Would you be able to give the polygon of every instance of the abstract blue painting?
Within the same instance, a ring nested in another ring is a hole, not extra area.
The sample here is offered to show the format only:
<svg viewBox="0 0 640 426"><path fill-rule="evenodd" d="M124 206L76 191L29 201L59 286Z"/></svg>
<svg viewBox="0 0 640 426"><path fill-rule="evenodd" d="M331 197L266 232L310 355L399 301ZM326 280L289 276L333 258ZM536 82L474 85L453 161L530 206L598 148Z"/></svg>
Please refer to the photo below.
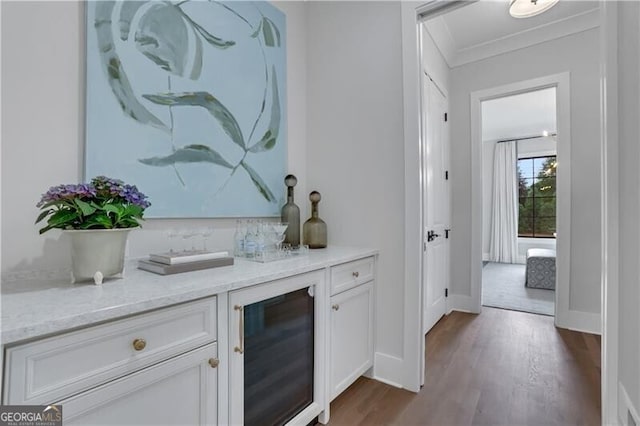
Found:
<svg viewBox="0 0 640 426"><path fill-rule="evenodd" d="M133 183L149 197L152 204L144 216L159 218L218 217L258 217L279 216L284 200L284 178L287 166L286 126L286 15L267 2L251 2L186 0L182 1L87 1L85 179L103 175Z"/></svg>

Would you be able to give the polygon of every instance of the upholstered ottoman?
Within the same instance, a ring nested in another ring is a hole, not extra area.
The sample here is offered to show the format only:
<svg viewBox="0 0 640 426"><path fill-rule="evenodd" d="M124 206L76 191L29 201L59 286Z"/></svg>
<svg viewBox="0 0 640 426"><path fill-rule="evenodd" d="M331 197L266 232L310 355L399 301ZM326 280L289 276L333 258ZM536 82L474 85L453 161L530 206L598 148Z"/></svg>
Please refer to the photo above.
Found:
<svg viewBox="0 0 640 426"><path fill-rule="evenodd" d="M526 261L526 277L525 286L532 288L538 288L555 290L556 270L556 254L555 250L547 249L539 249L536 248L527 250Z"/></svg>

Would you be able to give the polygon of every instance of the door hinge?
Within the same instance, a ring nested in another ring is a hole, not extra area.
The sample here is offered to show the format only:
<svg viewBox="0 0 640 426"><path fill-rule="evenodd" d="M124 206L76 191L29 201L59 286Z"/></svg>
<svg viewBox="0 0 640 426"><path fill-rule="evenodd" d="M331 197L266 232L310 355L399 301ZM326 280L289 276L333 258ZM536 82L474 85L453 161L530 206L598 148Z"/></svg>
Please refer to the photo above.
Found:
<svg viewBox="0 0 640 426"><path fill-rule="evenodd" d="M445 112L444 115L444 121L447 122L448 120L448 113Z"/></svg>
<svg viewBox="0 0 640 426"><path fill-rule="evenodd" d="M427 243L425 242L423 242L423 251L426 252L427 248Z"/></svg>
<svg viewBox="0 0 640 426"><path fill-rule="evenodd" d="M445 288L445 297L448 297L448 288Z"/></svg>
<svg viewBox="0 0 640 426"><path fill-rule="evenodd" d="M451 230L452 229L447 229L443 230L445 231L445 238L447 239L449 238L449 234Z"/></svg>
<svg viewBox="0 0 640 426"><path fill-rule="evenodd" d="M449 178L449 171L447 171L449 170L445 171L445 180L448 180Z"/></svg>

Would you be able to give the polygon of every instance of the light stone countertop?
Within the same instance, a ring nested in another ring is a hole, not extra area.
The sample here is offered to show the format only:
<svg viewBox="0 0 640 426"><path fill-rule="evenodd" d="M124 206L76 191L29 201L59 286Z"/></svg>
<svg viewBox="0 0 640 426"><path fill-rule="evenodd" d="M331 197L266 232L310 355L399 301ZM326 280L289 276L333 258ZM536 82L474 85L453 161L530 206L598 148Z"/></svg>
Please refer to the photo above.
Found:
<svg viewBox="0 0 640 426"><path fill-rule="evenodd" d="M137 260L126 261L124 279L106 279L100 287L89 283L70 284L69 279L34 279L2 283L1 296L1 344L9 344L61 332L158 308L164 307L311 271L377 254L377 250L362 248L332 247L326 249L312 250L306 255L265 263L236 259L234 265L199 271L163 276L137 269Z"/></svg>

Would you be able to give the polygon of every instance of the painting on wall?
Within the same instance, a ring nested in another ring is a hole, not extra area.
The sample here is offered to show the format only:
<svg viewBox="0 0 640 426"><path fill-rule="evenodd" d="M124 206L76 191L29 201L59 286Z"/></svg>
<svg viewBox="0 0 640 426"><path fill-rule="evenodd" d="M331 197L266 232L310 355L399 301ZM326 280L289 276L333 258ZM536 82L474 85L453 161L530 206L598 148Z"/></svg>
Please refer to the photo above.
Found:
<svg viewBox="0 0 640 426"><path fill-rule="evenodd" d="M283 178L286 174L286 15L267 2L237 2L187 0L178 2L162 1L87 1L85 179L103 175L134 183L148 196L152 204L145 216L158 218L279 216L284 199Z"/></svg>

